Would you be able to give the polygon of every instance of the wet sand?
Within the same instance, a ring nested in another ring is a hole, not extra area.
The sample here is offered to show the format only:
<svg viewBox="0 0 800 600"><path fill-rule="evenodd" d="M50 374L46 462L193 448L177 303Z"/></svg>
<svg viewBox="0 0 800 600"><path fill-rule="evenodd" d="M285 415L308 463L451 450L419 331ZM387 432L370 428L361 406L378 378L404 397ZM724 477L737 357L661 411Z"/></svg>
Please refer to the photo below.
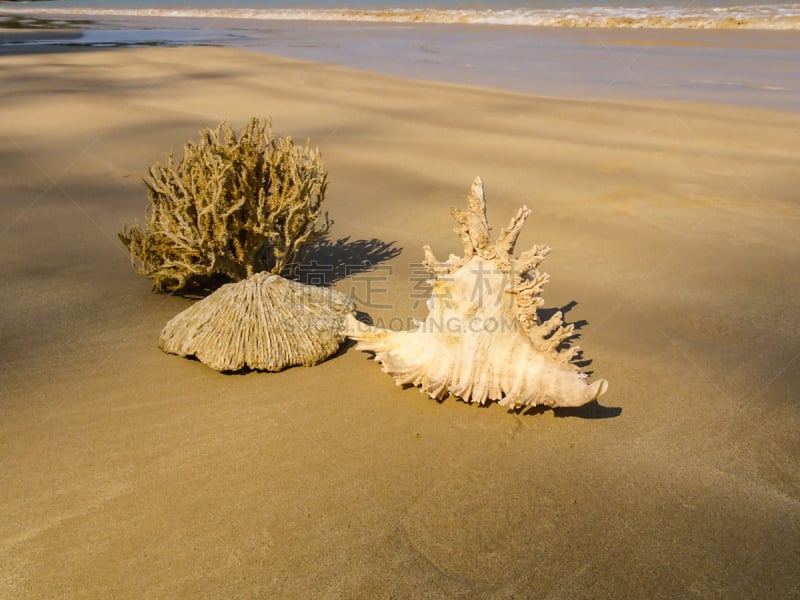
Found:
<svg viewBox="0 0 800 600"><path fill-rule="evenodd" d="M470 26L421 24L407 25L296 22L255 24L247 22L232 30L224 45L236 44L272 54L329 63L405 77L489 87L540 95L588 98L697 101L756 106L800 113L800 31L755 31L655 29ZM215 29L224 30L224 22L217 22Z"/></svg>
<svg viewBox="0 0 800 600"><path fill-rule="evenodd" d="M4 55L2 65L0 156L0 341L0 598L170 598L203 597L790 598L800 590L800 452L797 395L800 348L798 160L800 116L761 109L696 103L544 98L505 91L417 81L229 49L152 49ZM335 223L329 244L314 256L338 266L374 262L374 270L336 278L335 288L359 297L362 310L386 321L424 315L418 265L427 242L440 257L460 250L448 208L463 205L472 177L482 175L496 232L522 203L534 209L518 248L546 242L554 251L542 266L552 277L543 297L578 325L590 371L611 383L602 403L581 410L510 414L497 405L479 409L451 398L437 404L414 389L401 389L366 355L350 349L318 366L268 374L221 375L196 362L164 354L157 348L158 331L190 300L151 293L149 281L134 274L115 232L143 215L146 199L142 178L148 165L224 118L239 124L253 115L272 115L274 129L320 146L331 173L327 207Z"/></svg>
<svg viewBox="0 0 800 600"><path fill-rule="evenodd" d="M473 85L548 96L666 101L699 101L762 107L800 113L800 30L638 29L597 27L578 28L418 23L339 22L214 18L122 16L94 16L92 21L68 15L51 15L85 29L80 39L62 42L64 48L135 46L207 45L250 49L274 55L329 63L368 71L417 79ZM0 52L28 52L28 47L5 45Z"/></svg>

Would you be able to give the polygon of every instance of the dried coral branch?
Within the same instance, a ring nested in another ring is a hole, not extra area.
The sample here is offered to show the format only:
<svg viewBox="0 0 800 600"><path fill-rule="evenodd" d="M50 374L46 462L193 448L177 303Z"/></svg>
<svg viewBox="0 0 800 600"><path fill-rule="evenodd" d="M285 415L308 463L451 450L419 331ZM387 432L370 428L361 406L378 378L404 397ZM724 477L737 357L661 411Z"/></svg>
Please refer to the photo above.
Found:
<svg viewBox="0 0 800 600"><path fill-rule="evenodd" d="M328 233L331 223L321 209L327 186L327 172L318 149L295 145L290 137L274 137L268 120L254 118L237 133L225 121L215 129L202 129L199 142L185 144L182 158L178 162L171 153L164 164L154 163L146 180L149 201L144 228L136 224L120 232L119 237L129 250L135 271L154 280L154 290L162 292L178 292L192 282L221 274L237 282L263 270L279 274L301 259L308 243Z"/></svg>

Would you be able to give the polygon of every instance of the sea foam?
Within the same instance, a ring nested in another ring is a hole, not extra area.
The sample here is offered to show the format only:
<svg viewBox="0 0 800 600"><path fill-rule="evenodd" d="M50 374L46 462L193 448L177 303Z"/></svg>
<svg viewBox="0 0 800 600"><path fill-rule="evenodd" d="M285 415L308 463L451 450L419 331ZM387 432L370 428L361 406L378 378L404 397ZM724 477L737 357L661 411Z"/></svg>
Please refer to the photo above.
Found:
<svg viewBox="0 0 800 600"><path fill-rule="evenodd" d="M592 28L667 28L800 30L800 4L783 5L761 5L726 7L680 6L626 7L588 7L553 9L542 8L536 9L435 9L431 8L349 9L265 9L243 8L119 8L3 7L2 12L47 15L198 18L362 22L499 25L518 26Z"/></svg>

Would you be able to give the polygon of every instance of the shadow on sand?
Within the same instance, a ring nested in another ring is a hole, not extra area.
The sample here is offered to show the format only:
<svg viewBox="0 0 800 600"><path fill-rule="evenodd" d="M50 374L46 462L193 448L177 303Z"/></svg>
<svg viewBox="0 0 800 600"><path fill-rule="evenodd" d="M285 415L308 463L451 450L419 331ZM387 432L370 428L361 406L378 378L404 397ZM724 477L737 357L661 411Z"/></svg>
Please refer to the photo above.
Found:
<svg viewBox="0 0 800 600"><path fill-rule="evenodd" d="M339 281L355 274L368 272L381 263L396 257L402 252L402 248L395 246L395 242L384 242L376 238L352 240L346 236L333 242L326 238L316 241L307 251L305 260L301 263L289 265L283 273L284 277L309 285L328 287ZM225 284L232 282L226 275L216 274L209 277L194 279L183 289L176 294L191 299L201 299L209 295Z"/></svg>
<svg viewBox="0 0 800 600"><path fill-rule="evenodd" d="M348 236L332 242L329 238L320 239L308 249L305 260L300 264L295 266L296 279L305 284L321 286L329 286L352 275L370 271L377 265L401 255L402 248L395 246L395 242L384 242L376 238L352 240Z"/></svg>

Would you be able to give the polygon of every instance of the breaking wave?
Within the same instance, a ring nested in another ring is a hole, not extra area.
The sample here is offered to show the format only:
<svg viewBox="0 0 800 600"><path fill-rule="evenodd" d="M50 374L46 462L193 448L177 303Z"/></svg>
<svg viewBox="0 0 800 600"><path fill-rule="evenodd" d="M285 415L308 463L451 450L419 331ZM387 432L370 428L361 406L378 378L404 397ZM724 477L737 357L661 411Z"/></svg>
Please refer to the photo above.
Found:
<svg viewBox="0 0 800 600"><path fill-rule="evenodd" d="M385 9L271 9L241 8L112 8L2 7L2 12L49 15L198 18L361 22L498 25L544 27L601 28L660 28L800 30L800 4L779 5L766 5L711 7L690 6L614 7L479 9L393 8Z"/></svg>

